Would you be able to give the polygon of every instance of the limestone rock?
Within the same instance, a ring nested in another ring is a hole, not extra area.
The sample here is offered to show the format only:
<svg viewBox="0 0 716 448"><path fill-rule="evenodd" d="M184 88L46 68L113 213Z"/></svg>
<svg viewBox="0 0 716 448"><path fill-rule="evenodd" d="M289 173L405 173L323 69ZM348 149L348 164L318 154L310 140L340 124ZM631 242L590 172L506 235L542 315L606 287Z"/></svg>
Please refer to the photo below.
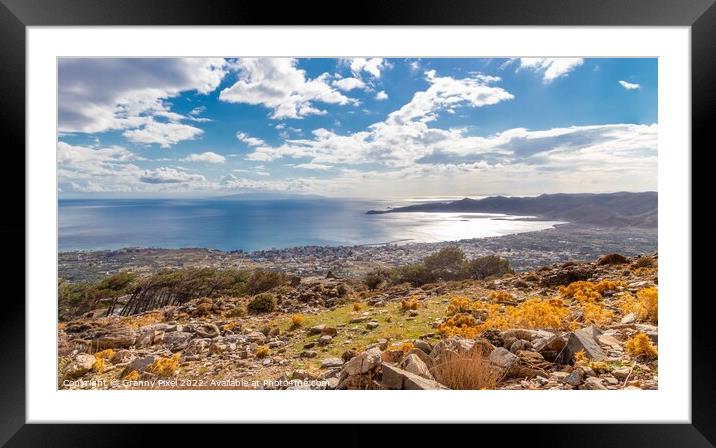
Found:
<svg viewBox="0 0 716 448"><path fill-rule="evenodd" d="M389 364L383 364L382 369L382 385L388 389L401 390L444 390L448 388L435 381L404 370Z"/></svg>

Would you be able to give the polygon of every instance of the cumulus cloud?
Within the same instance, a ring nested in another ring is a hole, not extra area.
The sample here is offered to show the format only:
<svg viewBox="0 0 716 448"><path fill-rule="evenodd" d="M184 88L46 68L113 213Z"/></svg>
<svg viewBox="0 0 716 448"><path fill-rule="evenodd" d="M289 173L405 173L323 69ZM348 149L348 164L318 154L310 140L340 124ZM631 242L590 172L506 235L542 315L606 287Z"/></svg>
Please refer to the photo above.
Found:
<svg viewBox="0 0 716 448"><path fill-rule="evenodd" d="M195 91L201 94L206 94L216 89L226 73L226 62L220 58L60 58L58 64L59 97L58 116L59 131L93 133L114 130L133 129L153 123L155 117L161 117L171 122L177 122L188 117L172 112L166 100L187 91Z"/></svg>
<svg viewBox="0 0 716 448"><path fill-rule="evenodd" d="M363 89L367 86L361 79L350 77L346 78L343 78L335 80L332 83L334 86L343 91L350 91L354 89Z"/></svg>
<svg viewBox="0 0 716 448"><path fill-rule="evenodd" d="M375 78L380 78L382 70L388 68L388 63L382 58L355 58L347 60L351 70L355 75L360 76L361 72L365 72Z"/></svg>
<svg viewBox="0 0 716 448"><path fill-rule="evenodd" d="M232 67L238 73L239 79L235 84L221 91L219 99L226 102L261 105L272 110L271 117L275 119L284 119L289 118L298 119L310 115L326 114L323 110L316 108L314 103L336 104L343 105L348 104L353 101L329 85L329 73L324 73L314 79L307 79L305 70L297 69L297 60L289 58L244 58L233 62Z"/></svg>
<svg viewBox="0 0 716 448"><path fill-rule="evenodd" d="M520 58L520 62L519 69L527 69L542 74L544 83L549 83L558 78L566 75L583 64L584 58Z"/></svg>
<svg viewBox="0 0 716 448"><path fill-rule="evenodd" d="M173 168L163 167L151 170L145 170L139 179L142 182L150 184L167 184L188 183L200 181L207 181L203 175L189 173Z"/></svg>
<svg viewBox="0 0 716 448"><path fill-rule="evenodd" d="M333 166L329 165L310 162L311 163L304 163L293 165L296 168L315 170L329 170L333 168Z"/></svg>
<svg viewBox="0 0 716 448"><path fill-rule="evenodd" d="M261 139L253 137L240 131L236 133L236 138L240 141L245 142L249 146L260 146L266 143ZM283 127L279 128L277 125L277 129L283 129Z"/></svg>
<svg viewBox="0 0 716 448"><path fill-rule="evenodd" d="M627 81L620 80L618 81L621 86L627 90L636 90L640 88L640 84L627 82Z"/></svg>
<svg viewBox="0 0 716 448"><path fill-rule="evenodd" d="M163 148L168 148L177 143L186 140L193 140L204 133L202 130L193 126L177 123L170 123L151 121L138 128L124 131L122 135L130 141L135 143L148 144L158 144Z"/></svg>
<svg viewBox="0 0 716 448"><path fill-rule="evenodd" d="M225 163L226 159L225 157L221 155L214 152L208 151L209 152L197 153L191 154L184 158L183 161L196 162L218 164Z"/></svg>
<svg viewBox="0 0 716 448"><path fill-rule="evenodd" d="M375 95L375 99L379 101L387 100L388 98L388 94L384 91L380 91Z"/></svg>

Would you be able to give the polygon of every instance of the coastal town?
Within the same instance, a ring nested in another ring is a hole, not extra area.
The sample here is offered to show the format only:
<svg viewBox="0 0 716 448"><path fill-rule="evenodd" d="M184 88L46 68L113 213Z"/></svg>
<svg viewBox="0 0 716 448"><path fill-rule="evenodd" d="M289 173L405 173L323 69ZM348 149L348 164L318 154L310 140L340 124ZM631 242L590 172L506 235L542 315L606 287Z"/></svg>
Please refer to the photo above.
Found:
<svg viewBox="0 0 716 448"><path fill-rule="evenodd" d="M151 273L164 268L197 267L232 268L261 268L275 270L303 277L332 275L338 277L358 277L377 267L391 267L414 262L449 245L458 245L469 258L493 253L507 259L515 271L524 271L559 262L595 259L602 254L616 252L630 256L657 251L657 228L615 228L605 232L602 228L574 225L563 225L547 230L494 237L435 243L394 243L348 246L307 246L246 252L241 250L227 251L193 248L176 249L132 248L96 251L72 251L59 253L59 278L72 282L93 281L125 269L139 273Z"/></svg>

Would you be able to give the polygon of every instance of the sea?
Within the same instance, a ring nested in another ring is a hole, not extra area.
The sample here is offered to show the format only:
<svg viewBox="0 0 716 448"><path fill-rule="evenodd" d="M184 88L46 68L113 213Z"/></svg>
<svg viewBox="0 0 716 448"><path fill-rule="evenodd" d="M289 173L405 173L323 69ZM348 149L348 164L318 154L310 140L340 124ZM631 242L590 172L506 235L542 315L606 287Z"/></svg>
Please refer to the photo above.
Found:
<svg viewBox="0 0 716 448"><path fill-rule="evenodd" d="M547 229L560 222L535 220L531 217L470 213L409 213L365 214L370 209L380 210L423 202L459 199L447 197L423 197L395 200L373 200L317 198L263 199L60 199L58 210L58 247L61 252L79 250L109 250L130 247L171 248L200 248L253 251L300 246L342 246L451 241L496 236Z"/></svg>

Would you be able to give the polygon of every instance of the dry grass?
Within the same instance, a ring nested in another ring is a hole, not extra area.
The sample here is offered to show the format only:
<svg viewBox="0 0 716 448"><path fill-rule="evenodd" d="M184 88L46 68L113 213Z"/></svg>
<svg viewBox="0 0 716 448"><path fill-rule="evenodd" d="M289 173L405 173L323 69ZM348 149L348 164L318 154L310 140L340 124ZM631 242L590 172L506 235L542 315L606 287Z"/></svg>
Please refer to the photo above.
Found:
<svg viewBox="0 0 716 448"><path fill-rule="evenodd" d="M431 371L436 380L453 390L470 390L495 389L499 379L499 374L491 365L488 359L478 352L461 355L454 353L448 354L443 362L434 366Z"/></svg>
<svg viewBox="0 0 716 448"><path fill-rule="evenodd" d="M411 310L415 310L419 307L419 303L415 298L411 298L409 299L405 299L401 301L401 306L404 311Z"/></svg>
<svg viewBox="0 0 716 448"><path fill-rule="evenodd" d="M256 358L261 359L267 357L269 354L269 348L265 346L262 346L257 349L255 354Z"/></svg>
<svg viewBox="0 0 716 448"><path fill-rule="evenodd" d="M494 291L490 293L490 299L495 301L498 302L509 302L513 300L514 296L511 294L505 291Z"/></svg>
<svg viewBox="0 0 716 448"><path fill-rule="evenodd" d="M94 354L95 357L99 359L110 360L114 357L116 353L115 350L111 349L108 349L101 351Z"/></svg>
<svg viewBox="0 0 716 448"><path fill-rule="evenodd" d="M614 318L614 313L611 311L606 309L600 305L595 303L584 303L582 307L583 312L584 324L606 325L612 322Z"/></svg>
<svg viewBox="0 0 716 448"><path fill-rule="evenodd" d="M625 314L634 313L639 320L646 320L653 323L658 323L658 287L648 287L638 291L636 298L631 294L627 293L623 294L619 301L620 310Z"/></svg>
<svg viewBox="0 0 716 448"><path fill-rule="evenodd" d="M164 313L160 311L153 311L147 313L131 316L125 318L123 324L130 328L137 329L149 325L162 322L166 319L165 318Z"/></svg>
<svg viewBox="0 0 716 448"><path fill-rule="evenodd" d="M302 326L305 324L305 320L306 320L304 316L300 314L295 314L291 316L291 325L293 328L297 328Z"/></svg>
<svg viewBox="0 0 716 448"><path fill-rule="evenodd" d="M365 309L365 305L363 303L357 302L355 303L354 303L352 307L354 312L359 312Z"/></svg>

